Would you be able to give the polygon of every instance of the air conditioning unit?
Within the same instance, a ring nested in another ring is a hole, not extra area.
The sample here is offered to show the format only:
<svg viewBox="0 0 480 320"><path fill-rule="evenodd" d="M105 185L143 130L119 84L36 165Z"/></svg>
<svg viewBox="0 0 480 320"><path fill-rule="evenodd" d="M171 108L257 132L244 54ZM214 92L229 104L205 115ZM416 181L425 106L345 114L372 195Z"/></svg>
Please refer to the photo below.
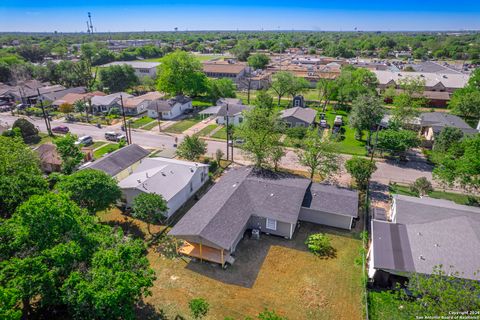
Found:
<svg viewBox="0 0 480 320"><path fill-rule="evenodd" d="M252 239L259 240L260 238L260 230L258 229L252 229L251 236L252 234Z"/></svg>

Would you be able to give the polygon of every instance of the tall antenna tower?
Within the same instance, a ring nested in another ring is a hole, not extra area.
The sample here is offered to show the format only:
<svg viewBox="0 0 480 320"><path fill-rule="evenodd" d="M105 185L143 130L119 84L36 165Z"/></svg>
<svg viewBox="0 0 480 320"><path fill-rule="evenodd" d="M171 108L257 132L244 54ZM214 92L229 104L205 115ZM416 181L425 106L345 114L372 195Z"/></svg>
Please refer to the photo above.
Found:
<svg viewBox="0 0 480 320"><path fill-rule="evenodd" d="M90 27L88 19L86 22L87 26L87 33L90 34Z"/></svg>
<svg viewBox="0 0 480 320"><path fill-rule="evenodd" d="M93 34L94 32L94 28L92 23L91 14L92 13L88 12L89 26L90 33ZM88 21L87 23L87 28L88 26Z"/></svg>

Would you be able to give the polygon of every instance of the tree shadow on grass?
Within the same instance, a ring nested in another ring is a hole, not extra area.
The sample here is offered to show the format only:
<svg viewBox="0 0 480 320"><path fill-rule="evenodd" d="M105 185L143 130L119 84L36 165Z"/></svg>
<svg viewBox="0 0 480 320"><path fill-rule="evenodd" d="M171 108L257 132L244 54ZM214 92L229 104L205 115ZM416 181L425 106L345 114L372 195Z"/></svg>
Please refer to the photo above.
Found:
<svg viewBox="0 0 480 320"><path fill-rule="evenodd" d="M126 235L130 235L134 238L145 240L146 235L139 227L134 221L126 217L123 217L122 220L112 220L103 222L103 223L115 228L120 228L123 230Z"/></svg>

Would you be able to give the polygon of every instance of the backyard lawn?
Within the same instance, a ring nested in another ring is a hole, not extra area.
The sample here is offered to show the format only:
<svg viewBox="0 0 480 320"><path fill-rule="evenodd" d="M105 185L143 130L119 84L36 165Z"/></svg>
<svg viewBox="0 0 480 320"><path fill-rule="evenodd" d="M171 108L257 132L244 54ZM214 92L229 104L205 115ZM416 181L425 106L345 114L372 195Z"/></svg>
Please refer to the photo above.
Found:
<svg viewBox="0 0 480 320"><path fill-rule="evenodd" d="M161 308L169 319L178 315L189 318L188 302L193 298L202 297L210 304L209 314L203 319L209 320L226 318L243 319L248 316L253 317L266 308L286 317L290 320L317 319L362 319L362 302L361 267L355 265L354 260L357 256L361 241L352 237L352 233L343 232L303 222L292 240L262 234L260 240L252 240L246 236L237 247L235 263L224 271L217 265L193 261L187 257L169 258L163 256L153 248L149 249L148 258L157 278L151 290L152 295L144 299L147 307L136 316L140 319L147 317L148 309L155 308L157 313ZM328 234L336 251L335 257L323 259L315 256L306 250L305 241L309 234L323 232ZM113 210L108 213L99 213L100 219L110 224L116 224L138 236L146 236L145 223L121 215L118 210ZM152 230L158 232L163 227L154 225Z"/></svg>
<svg viewBox="0 0 480 320"><path fill-rule="evenodd" d="M131 123L131 127L135 129L142 127L142 126L150 123L156 120L147 116L144 116L140 118Z"/></svg>
<svg viewBox="0 0 480 320"><path fill-rule="evenodd" d="M109 143L105 145L94 151L94 158L97 159L101 158L104 155L108 153L110 153L117 150L119 147L120 146L116 143Z"/></svg>
<svg viewBox="0 0 480 320"><path fill-rule="evenodd" d="M171 133L181 133L201 121L202 119L199 115L194 117L178 121L174 124L166 128L164 131Z"/></svg>
<svg viewBox="0 0 480 320"><path fill-rule="evenodd" d="M218 128L218 125L216 124L212 124L207 126L195 134L202 137L208 136L211 132L217 128Z"/></svg>
<svg viewBox="0 0 480 320"><path fill-rule="evenodd" d="M227 139L227 136L226 127L222 127L221 129L214 133L211 137L213 138L225 140Z"/></svg>
<svg viewBox="0 0 480 320"><path fill-rule="evenodd" d="M461 194L449 192L445 192L440 190L434 190L428 194L430 198L443 199L450 200L462 205L468 205L469 196L465 194ZM410 196L417 196L417 194L411 191L409 187L396 184L397 185L390 185L389 187L390 193L394 194L398 194Z"/></svg>

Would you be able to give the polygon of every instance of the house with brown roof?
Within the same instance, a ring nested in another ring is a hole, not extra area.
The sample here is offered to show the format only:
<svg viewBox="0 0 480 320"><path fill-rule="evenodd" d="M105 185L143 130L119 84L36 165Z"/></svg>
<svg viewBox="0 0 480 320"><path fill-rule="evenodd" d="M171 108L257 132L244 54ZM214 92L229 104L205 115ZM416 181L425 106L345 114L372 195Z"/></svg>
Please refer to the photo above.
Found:
<svg viewBox="0 0 480 320"><path fill-rule="evenodd" d="M248 67L245 63L237 62L233 60L229 60L225 61L207 61L203 63L203 71L208 77L215 78L227 78L231 79L235 82L237 82L244 76L246 72Z"/></svg>
<svg viewBox="0 0 480 320"><path fill-rule="evenodd" d="M160 99L165 95L161 93L156 91L154 91L138 96L132 96L125 99L123 105L126 115L138 115L146 112L150 102Z"/></svg>
<svg viewBox="0 0 480 320"><path fill-rule="evenodd" d="M54 144L46 143L41 145L34 150L37 154L40 160L40 166L43 172L48 173L57 172L61 172L62 160Z"/></svg>

